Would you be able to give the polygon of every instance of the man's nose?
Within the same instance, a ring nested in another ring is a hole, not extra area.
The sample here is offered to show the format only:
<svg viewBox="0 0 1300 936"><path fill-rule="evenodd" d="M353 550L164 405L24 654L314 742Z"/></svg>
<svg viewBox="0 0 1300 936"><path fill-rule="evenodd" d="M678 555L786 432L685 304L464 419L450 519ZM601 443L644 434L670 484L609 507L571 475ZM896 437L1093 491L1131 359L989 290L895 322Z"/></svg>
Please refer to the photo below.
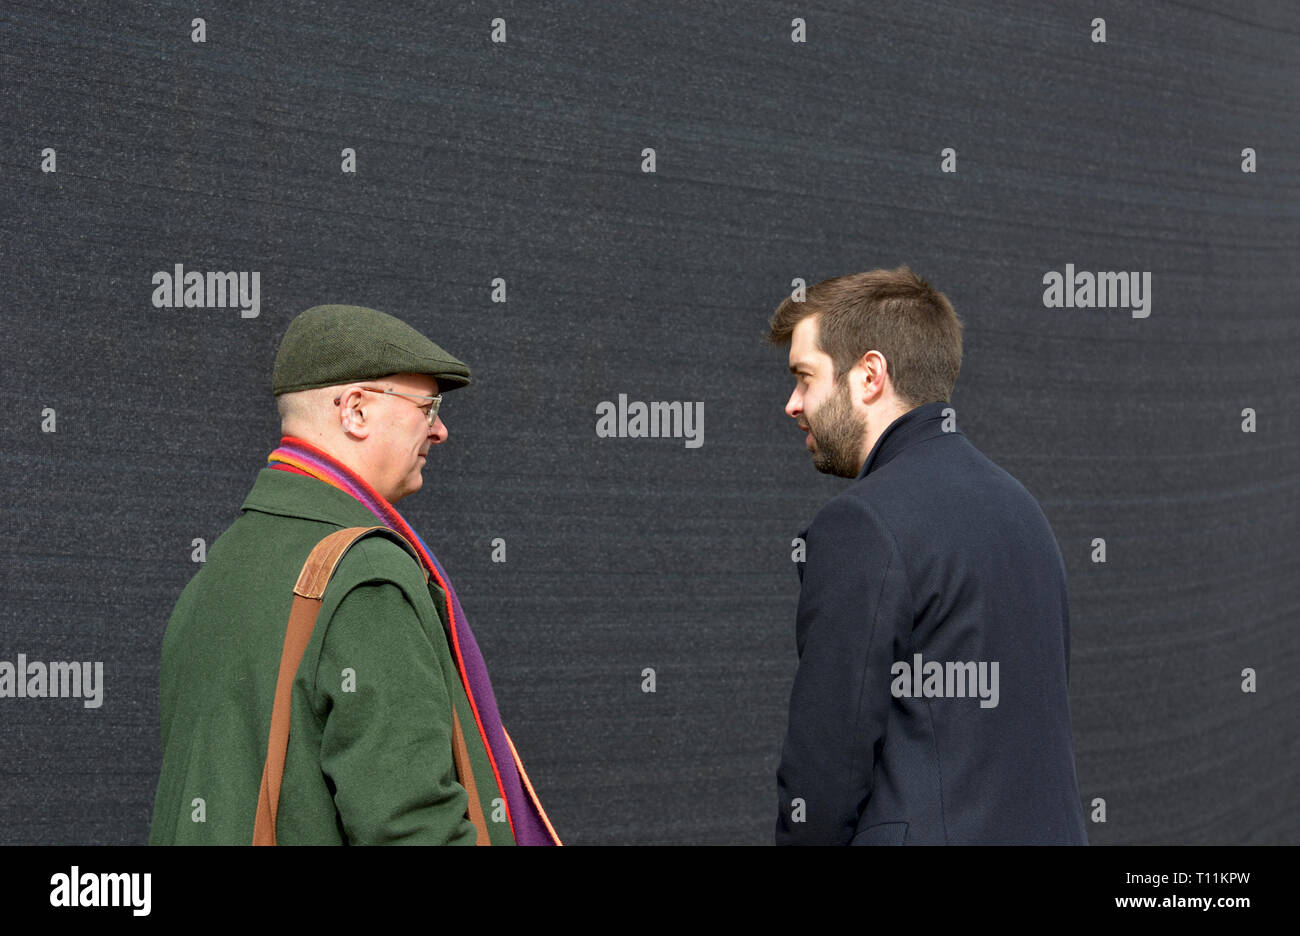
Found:
<svg viewBox="0 0 1300 936"><path fill-rule="evenodd" d="M429 429L429 439L431 445L444 443L448 437L449 433L445 424L440 417L436 417L433 424Z"/></svg>
<svg viewBox="0 0 1300 936"><path fill-rule="evenodd" d="M785 407L785 411L791 418L797 418L802 412L802 399L797 387L792 393Z"/></svg>

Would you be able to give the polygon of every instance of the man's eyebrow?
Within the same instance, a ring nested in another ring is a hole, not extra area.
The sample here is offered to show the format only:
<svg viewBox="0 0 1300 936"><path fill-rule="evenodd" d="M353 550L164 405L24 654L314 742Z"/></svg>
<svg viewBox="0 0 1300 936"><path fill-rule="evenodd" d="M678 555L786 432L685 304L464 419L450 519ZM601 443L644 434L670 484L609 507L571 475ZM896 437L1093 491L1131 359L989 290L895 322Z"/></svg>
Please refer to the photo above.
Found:
<svg viewBox="0 0 1300 936"><path fill-rule="evenodd" d="M804 369L811 372L815 369L811 363L803 361L799 361L789 365L789 371L792 373L797 373L800 368Z"/></svg>

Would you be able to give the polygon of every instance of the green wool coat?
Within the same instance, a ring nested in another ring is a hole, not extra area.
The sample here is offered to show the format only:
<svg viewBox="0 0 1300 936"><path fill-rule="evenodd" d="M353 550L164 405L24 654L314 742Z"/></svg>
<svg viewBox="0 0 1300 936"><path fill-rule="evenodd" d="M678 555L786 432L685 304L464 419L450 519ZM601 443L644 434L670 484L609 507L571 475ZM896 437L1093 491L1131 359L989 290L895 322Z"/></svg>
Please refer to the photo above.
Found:
<svg viewBox="0 0 1300 936"><path fill-rule="evenodd" d="M467 816L467 794L456 778L452 748L452 708L458 713L492 844L514 844L491 767L449 645L445 595L407 551L384 537L363 538L345 555L326 591L318 619L293 683L289 739L276 827L278 844L475 844L475 831ZM150 834L150 844L251 844L282 645L296 581L305 558L321 538L344 527L380 525L372 513L346 492L313 478L267 467L260 471L236 521L209 548L205 564L184 589L168 622L162 645L161 682L162 761Z"/></svg>

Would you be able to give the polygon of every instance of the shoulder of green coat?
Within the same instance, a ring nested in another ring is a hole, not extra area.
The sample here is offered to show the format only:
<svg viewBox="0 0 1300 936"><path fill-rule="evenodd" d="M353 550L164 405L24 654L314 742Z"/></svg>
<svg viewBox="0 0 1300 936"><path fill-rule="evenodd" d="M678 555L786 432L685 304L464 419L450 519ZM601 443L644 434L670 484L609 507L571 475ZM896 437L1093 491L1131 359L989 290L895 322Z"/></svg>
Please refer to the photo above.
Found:
<svg viewBox="0 0 1300 936"><path fill-rule="evenodd" d="M342 592L368 581L391 581L410 593L419 594L424 591L427 579L423 567L415 557L405 548L383 534L372 534L361 539L350 548L337 567L330 587L340 584Z"/></svg>
<svg viewBox="0 0 1300 936"><path fill-rule="evenodd" d="M410 623L429 634L438 626L437 612L428 591L423 568L405 548L381 534L371 534L356 542L342 558L325 590L313 634L301 664L307 674L315 674L323 642L331 631L335 614L351 592L360 587L388 584L397 588L405 599L404 605L393 605L393 615L409 616ZM314 688L316 683L313 677L308 684ZM313 697L313 704L319 704L319 697Z"/></svg>

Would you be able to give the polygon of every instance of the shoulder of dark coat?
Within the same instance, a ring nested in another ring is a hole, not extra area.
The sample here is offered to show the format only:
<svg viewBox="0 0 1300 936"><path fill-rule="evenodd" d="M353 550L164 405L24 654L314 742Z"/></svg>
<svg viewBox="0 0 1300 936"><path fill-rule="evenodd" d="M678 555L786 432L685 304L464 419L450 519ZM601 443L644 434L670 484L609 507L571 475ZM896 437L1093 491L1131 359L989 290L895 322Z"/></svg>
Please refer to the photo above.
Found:
<svg viewBox="0 0 1300 936"><path fill-rule="evenodd" d="M882 516L872 505L868 487L861 482L857 482L838 494L823 505L814 517L808 529L808 534L815 537L819 534L837 539L843 537L878 536L888 532Z"/></svg>

